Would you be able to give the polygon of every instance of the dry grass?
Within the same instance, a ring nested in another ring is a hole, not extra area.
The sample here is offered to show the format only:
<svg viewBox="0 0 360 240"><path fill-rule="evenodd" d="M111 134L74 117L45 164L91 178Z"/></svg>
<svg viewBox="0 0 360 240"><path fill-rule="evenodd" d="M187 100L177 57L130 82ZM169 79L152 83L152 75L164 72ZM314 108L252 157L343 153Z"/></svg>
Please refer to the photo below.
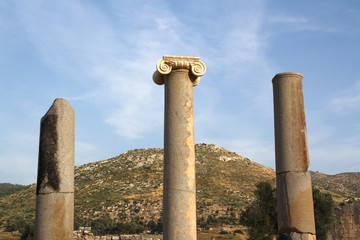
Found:
<svg viewBox="0 0 360 240"><path fill-rule="evenodd" d="M0 240L19 240L21 236L18 232L12 232L14 233L8 232L0 232Z"/></svg>
<svg viewBox="0 0 360 240"><path fill-rule="evenodd" d="M245 236L237 234L236 235L230 234L223 234L205 233L198 233L197 240L245 240L246 238Z"/></svg>

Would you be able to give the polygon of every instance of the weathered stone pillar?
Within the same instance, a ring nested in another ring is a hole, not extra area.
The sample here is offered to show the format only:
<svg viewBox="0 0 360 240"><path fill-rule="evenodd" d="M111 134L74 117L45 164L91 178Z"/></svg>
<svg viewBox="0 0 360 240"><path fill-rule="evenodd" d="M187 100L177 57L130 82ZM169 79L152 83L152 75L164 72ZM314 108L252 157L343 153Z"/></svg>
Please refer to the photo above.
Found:
<svg viewBox="0 0 360 240"><path fill-rule="evenodd" d="M278 216L278 227L280 239L303 240L312 239L316 239L312 192L311 176L308 171L309 159L305 115L302 82L303 76L298 73L287 72L278 74L273 78L274 110L276 163L277 194Z"/></svg>
<svg viewBox="0 0 360 240"><path fill-rule="evenodd" d="M72 240L73 233L74 217L74 154L75 114L69 102L63 99L57 98L48 111L41 120L39 158L38 169L35 226L35 240Z"/></svg>
<svg viewBox="0 0 360 240"><path fill-rule="evenodd" d="M163 204L164 240L197 240L196 217L195 155L194 130L193 107L193 87L199 83L200 77L205 73L206 69L205 65L196 57L170 56L164 56L157 64L157 70L153 76L154 82L160 85L165 83L164 153L164 179Z"/></svg>

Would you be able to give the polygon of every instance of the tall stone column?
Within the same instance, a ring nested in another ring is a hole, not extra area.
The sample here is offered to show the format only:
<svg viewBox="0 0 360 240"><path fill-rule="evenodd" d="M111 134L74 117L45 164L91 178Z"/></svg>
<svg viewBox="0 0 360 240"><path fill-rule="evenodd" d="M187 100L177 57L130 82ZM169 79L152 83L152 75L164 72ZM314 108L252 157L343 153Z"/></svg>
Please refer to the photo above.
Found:
<svg viewBox="0 0 360 240"><path fill-rule="evenodd" d="M157 70L153 76L154 82L160 85L165 84L164 151L164 179L163 204L164 240L197 240L196 217L195 154L194 131L193 104L193 87L199 83L200 77L207 71L205 66L198 57L170 56L165 56L157 62Z"/></svg>
<svg viewBox="0 0 360 240"><path fill-rule="evenodd" d="M274 110L275 136L276 164L278 219L278 228L280 239L303 240L310 240L316 239L315 230L311 177L308 171L309 159L304 104L302 82L303 77L300 73L286 72L278 74L273 78Z"/></svg>
<svg viewBox="0 0 360 240"><path fill-rule="evenodd" d="M72 240L74 220L74 154L75 114L69 102L63 99L57 98L48 111L41 120L38 171L36 199L35 232L35 240Z"/></svg>

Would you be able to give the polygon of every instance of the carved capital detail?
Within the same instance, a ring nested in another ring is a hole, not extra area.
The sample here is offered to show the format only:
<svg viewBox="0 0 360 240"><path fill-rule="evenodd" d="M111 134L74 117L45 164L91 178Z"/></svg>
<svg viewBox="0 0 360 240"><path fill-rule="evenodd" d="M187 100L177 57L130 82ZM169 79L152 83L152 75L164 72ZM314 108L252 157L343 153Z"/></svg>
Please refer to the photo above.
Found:
<svg viewBox="0 0 360 240"><path fill-rule="evenodd" d="M169 74L172 70L181 69L188 69L195 78L191 78L194 86L196 86L200 81L200 77L206 72L206 68L205 64L201 61L199 57L179 56L164 55L163 58L158 61L156 66L157 70L153 75L153 80L156 84L160 85L164 84L164 80L163 75Z"/></svg>

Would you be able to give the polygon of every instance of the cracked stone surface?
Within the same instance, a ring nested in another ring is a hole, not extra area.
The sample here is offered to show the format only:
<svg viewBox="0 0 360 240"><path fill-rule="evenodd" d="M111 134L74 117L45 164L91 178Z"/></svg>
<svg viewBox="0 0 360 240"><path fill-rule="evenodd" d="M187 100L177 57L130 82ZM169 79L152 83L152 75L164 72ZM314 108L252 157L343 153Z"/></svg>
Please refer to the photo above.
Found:
<svg viewBox="0 0 360 240"><path fill-rule="evenodd" d="M277 196L278 216L278 233L284 237L280 239L315 239L315 225L313 205L311 177L308 171L309 163L309 157L307 139L305 114L302 83L303 76L301 74L292 72L284 72L276 75L273 79L274 110L276 165Z"/></svg>

